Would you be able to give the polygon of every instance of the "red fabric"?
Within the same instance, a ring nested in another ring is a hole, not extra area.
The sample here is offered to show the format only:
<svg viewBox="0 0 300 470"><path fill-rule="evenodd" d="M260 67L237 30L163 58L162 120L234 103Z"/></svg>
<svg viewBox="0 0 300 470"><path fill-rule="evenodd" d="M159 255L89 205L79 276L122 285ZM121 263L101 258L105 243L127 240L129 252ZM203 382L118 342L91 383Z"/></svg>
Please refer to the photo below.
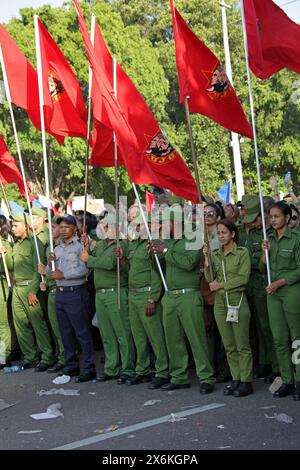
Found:
<svg viewBox="0 0 300 470"><path fill-rule="evenodd" d="M190 111L202 114L208 117L227 129L248 137L253 138L253 132L241 105L232 87L220 62L210 49L204 45L192 31L174 6L173 0L170 0L172 13L178 75L180 94L180 102L184 103L185 98L189 96L188 100Z"/></svg>
<svg viewBox="0 0 300 470"><path fill-rule="evenodd" d="M284 11L271 0L244 0L245 15L248 43L249 59L249 64L252 71L258 78L267 79L280 70L286 67L297 73L300 73L300 25L298 25L289 18Z"/></svg>
<svg viewBox="0 0 300 470"><path fill-rule="evenodd" d="M77 13L79 25L88 57L90 66L93 73L93 80L92 99L94 120L97 121L96 126L101 130L101 126L105 126L106 130L114 131L120 148L123 155L126 154L126 158L135 160L137 148L137 143L135 135L127 121L124 112L115 98L113 90L111 85L108 81L103 68L99 59L96 55L90 39L86 24L77 0L74 0L75 8Z"/></svg>
<svg viewBox="0 0 300 470"><path fill-rule="evenodd" d="M154 201L154 194L150 193L151 192L146 191L146 208L147 212L151 212Z"/></svg>
<svg viewBox="0 0 300 470"><path fill-rule="evenodd" d="M5 142L2 135L0 133L0 179L3 185L8 185L6 184L14 183L18 185L20 192L25 199L26 195L22 176L17 166L13 157L9 152ZM29 193L31 188L27 185Z"/></svg>
<svg viewBox="0 0 300 470"><path fill-rule="evenodd" d="M116 76L117 88L117 98L136 137L138 147L134 158L128 156L119 145L118 162L125 163L130 179L137 184L149 184L169 189L177 195L197 203L197 191L195 182L191 173L181 156L173 147L161 130L154 116L145 101L123 69L117 64ZM114 149L112 132L96 124L95 129L95 140L91 160L91 165L114 166ZM113 83L113 62L97 23L95 30L94 50L109 81Z"/></svg>
<svg viewBox="0 0 300 470"><path fill-rule="evenodd" d="M38 20L38 26L42 65L44 113L45 125L51 132L61 136L80 137L86 139L87 135L87 116L85 104L79 84L69 64L56 43L40 20Z"/></svg>
<svg viewBox="0 0 300 470"><path fill-rule="evenodd" d="M15 105L24 109L27 111L29 117L36 128L40 131L40 114L39 105L38 84L37 73L25 56L8 33L0 23L0 39L6 71L11 98L11 100ZM46 125L46 131L50 133L56 138L59 143L63 144L63 138L51 132L49 128Z"/></svg>

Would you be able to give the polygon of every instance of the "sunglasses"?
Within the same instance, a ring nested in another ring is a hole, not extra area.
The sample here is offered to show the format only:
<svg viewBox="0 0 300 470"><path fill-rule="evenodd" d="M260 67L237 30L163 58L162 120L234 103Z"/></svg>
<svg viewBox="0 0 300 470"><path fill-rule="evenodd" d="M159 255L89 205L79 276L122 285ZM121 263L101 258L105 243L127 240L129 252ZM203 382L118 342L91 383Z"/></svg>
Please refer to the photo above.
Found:
<svg viewBox="0 0 300 470"><path fill-rule="evenodd" d="M204 210L204 215L205 217L209 217L210 218L215 216L216 215L214 211L210 211L206 212Z"/></svg>
<svg viewBox="0 0 300 470"><path fill-rule="evenodd" d="M291 215L291 220L295 221L298 220L298 216L297 215L293 215L292 217Z"/></svg>

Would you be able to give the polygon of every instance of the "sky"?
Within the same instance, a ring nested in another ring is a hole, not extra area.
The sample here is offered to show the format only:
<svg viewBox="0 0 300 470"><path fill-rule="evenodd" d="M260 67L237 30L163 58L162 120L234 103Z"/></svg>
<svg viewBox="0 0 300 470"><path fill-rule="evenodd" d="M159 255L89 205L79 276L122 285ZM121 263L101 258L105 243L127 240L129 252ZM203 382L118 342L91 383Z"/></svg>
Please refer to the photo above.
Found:
<svg viewBox="0 0 300 470"><path fill-rule="evenodd" d="M29 7L35 8L46 4L54 6L60 6L63 4L63 0L0 0L0 23L6 23L11 18L18 15L20 8ZM279 6L283 7L284 11L296 22L300 23L300 0L274 0ZM228 3L233 3L233 1L228 0Z"/></svg>

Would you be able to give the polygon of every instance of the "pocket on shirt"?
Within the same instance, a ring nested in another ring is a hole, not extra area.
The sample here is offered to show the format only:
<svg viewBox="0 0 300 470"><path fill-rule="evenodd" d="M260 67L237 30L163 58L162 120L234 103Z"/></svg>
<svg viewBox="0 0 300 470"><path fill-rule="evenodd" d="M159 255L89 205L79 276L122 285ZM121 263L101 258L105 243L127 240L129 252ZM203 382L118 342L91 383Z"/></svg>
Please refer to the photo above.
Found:
<svg viewBox="0 0 300 470"><path fill-rule="evenodd" d="M71 266L73 267L77 267L78 265L79 259L79 255L78 257L77 253L70 253L68 256L68 260Z"/></svg>
<svg viewBox="0 0 300 470"><path fill-rule="evenodd" d="M278 254L278 268L281 269L295 269L296 266L295 259L293 251L279 251Z"/></svg>

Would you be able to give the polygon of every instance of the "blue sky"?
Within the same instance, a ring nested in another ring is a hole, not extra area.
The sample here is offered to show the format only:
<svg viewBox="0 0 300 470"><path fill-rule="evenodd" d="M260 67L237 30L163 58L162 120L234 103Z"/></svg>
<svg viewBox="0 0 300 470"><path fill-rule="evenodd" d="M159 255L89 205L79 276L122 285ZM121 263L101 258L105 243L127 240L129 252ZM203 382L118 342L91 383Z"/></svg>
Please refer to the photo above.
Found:
<svg viewBox="0 0 300 470"><path fill-rule="evenodd" d="M42 5L49 4L53 6L60 6L63 4L63 0L1 0L0 18L0 22L4 23L14 16L18 16L19 9L26 7L33 7L35 8ZM295 21L300 22L300 0L274 0L279 6L283 6L283 8L290 17Z"/></svg>

